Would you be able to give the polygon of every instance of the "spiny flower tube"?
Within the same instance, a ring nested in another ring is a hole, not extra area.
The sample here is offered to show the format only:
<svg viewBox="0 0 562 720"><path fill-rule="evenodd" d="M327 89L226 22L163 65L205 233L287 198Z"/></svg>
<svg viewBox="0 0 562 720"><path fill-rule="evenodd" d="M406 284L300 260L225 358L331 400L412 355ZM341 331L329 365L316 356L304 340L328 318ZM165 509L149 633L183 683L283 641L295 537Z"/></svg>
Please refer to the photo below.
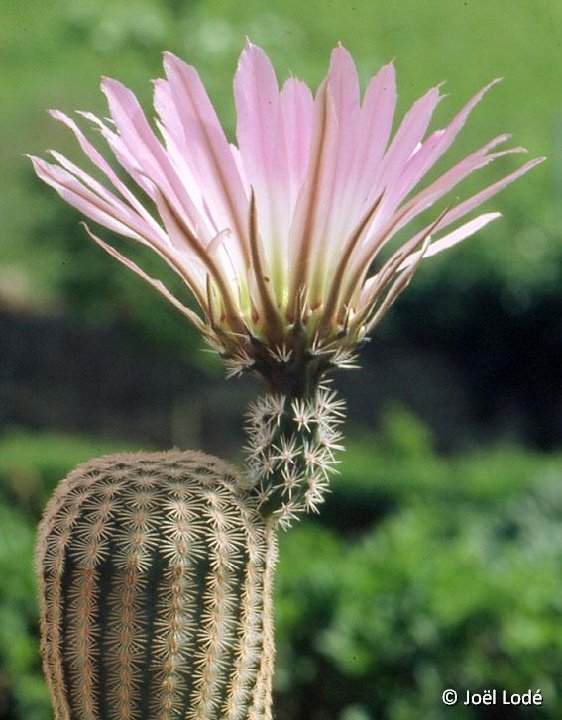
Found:
<svg viewBox="0 0 562 720"><path fill-rule="evenodd" d="M155 250L177 273L196 299L200 314L187 307L162 284L87 228L90 235L105 250L151 284L200 329L209 343L226 359L231 375L249 368L263 375L273 388L283 391L288 376L303 376L302 363L311 364L316 379L329 367L351 364L355 347L363 341L407 284L420 261L458 243L500 216L490 211L464 221L472 211L544 159L531 160L462 202L454 201L379 262L380 256L394 236L472 173L505 155L524 152L523 148L498 149L510 136L498 135L420 189L421 181L451 146L474 107L497 80L482 88L444 128L427 133L434 110L443 97L436 86L415 101L392 136L396 97L394 65L386 65L370 80L362 100L354 61L341 45L333 50L327 74L314 96L305 84L292 76L279 88L274 70L265 52L249 42L241 54L234 80L237 146L228 141L196 70L168 52L164 56L166 78L154 81L157 135L132 92L115 80L104 78L101 87L109 103L110 121L104 121L90 113L79 113L98 129L127 177L139 187L140 200L70 117L57 110L51 113L74 133L85 155L107 178L106 186L58 152L52 152L56 164L32 157L37 174L72 205L96 223Z"/></svg>
<svg viewBox="0 0 562 720"><path fill-rule="evenodd" d="M110 120L79 112L99 131L114 157L109 162L70 117L57 110L51 114L70 129L106 184L53 150L54 164L33 156L36 173L88 219L155 251L184 282L200 309L193 310L128 257L86 228L93 241L163 294L225 359L230 375L251 371L265 378L269 392L248 407L245 472L193 451L108 456L79 467L58 485L41 524L37 549L43 656L57 720L173 720L271 720L274 654L272 587L276 557L276 533L305 512L318 511L338 462L344 406L325 376L335 367L353 367L355 352L407 284L421 261L469 237L500 215L496 212L470 213L541 160L531 160L465 200L451 200L392 250L391 241L472 173L504 155L525 152L521 147L499 150L509 135L499 135L420 188L423 179L450 147L472 111L496 80L477 93L444 128L428 132L432 114L442 97L437 86L418 99L392 134L396 100L395 74L392 63L383 67L361 95L353 59L341 45L333 50L328 73L314 96L306 85L292 76L279 88L272 65L263 50L247 42L234 77L237 146L229 143L197 72L170 53L164 55L166 78L155 81L156 131L151 127L134 95L116 80L104 79L101 85L109 104Z"/></svg>

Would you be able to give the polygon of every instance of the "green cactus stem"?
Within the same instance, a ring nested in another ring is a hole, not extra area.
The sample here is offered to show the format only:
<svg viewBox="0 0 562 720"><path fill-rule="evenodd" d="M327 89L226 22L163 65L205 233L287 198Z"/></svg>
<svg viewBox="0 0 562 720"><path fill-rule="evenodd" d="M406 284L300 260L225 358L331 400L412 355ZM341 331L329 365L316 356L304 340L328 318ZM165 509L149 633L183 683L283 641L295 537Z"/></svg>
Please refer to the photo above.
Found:
<svg viewBox="0 0 562 720"><path fill-rule="evenodd" d="M113 455L80 466L59 484L39 528L37 563L41 593L42 654L57 720L220 720L269 720L271 716L271 684L274 654L271 590L276 556L276 537L271 525L257 511L257 501L233 468L202 453L172 451L168 453Z"/></svg>
<svg viewBox="0 0 562 720"><path fill-rule="evenodd" d="M336 451L345 449L341 444L343 437L338 427L343 422L345 405L326 384L311 389L306 396L270 394L261 397L250 405L247 415L246 426L248 441L246 448L248 475L259 503L260 512L286 528L303 512L317 511L329 487L329 477L337 468Z"/></svg>

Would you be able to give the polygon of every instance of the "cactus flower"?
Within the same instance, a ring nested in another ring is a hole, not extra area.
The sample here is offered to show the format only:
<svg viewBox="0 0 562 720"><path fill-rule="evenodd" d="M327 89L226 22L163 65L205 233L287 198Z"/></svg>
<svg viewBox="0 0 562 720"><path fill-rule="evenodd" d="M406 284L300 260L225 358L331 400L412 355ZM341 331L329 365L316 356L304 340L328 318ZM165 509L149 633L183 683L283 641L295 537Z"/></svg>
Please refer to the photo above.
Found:
<svg viewBox="0 0 562 720"><path fill-rule="evenodd" d="M322 357L323 366L349 363L354 347L363 340L405 286L422 258L431 256L463 240L500 216L494 211L470 217L472 211L543 159L529 161L469 198L450 201L443 211L426 218L418 230L379 260L394 236L448 193L473 172L504 155L524 152L523 148L498 149L510 136L499 135L420 188L425 176L450 147L473 109L497 80L482 88L444 128L427 133L433 112L443 97L436 86L416 101L392 134L396 97L394 65L385 65L370 81L362 99L353 58L341 45L333 50L327 74L314 96L305 84L292 76L279 88L273 67L264 51L248 42L241 55L234 80L237 145L229 143L197 71L170 53L164 55L166 78L154 81L157 133L151 127L133 93L116 80L104 78L101 86L109 105L109 123L89 113L79 113L96 126L124 171L139 187L135 195L69 116L54 110L52 115L72 130L86 156L108 179L105 186L58 152L53 152L54 164L32 157L37 174L86 217L107 228L151 248L165 260L191 291L199 306L199 314L184 305L160 280L148 276L139 266L88 229L90 236L105 250L151 284L190 319L227 361L232 374L250 368L270 377L276 374L275 363L285 363L293 356Z"/></svg>

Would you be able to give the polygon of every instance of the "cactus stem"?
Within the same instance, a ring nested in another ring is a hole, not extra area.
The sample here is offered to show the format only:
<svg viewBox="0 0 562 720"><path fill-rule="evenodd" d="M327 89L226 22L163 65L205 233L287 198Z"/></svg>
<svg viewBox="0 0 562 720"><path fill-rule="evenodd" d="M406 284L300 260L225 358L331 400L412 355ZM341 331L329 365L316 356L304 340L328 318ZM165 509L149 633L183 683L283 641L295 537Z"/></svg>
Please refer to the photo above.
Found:
<svg viewBox="0 0 562 720"><path fill-rule="evenodd" d="M262 633L261 626L263 606L261 589L263 579L261 566L251 559L247 567L242 596L242 611L240 622L242 632L235 655L235 669L230 682L222 709L223 715L231 720L244 720L244 708L247 704L252 689L251 684L254 678L254 669L257 665L262 645Z"/></svg>
<svg viewBox="0 0 562 720"><path fill-rule="evenodd" d="M275 559L273 531L258 512L256 500L245 479L225 463L200 453L174 451L166 453L119 455L98 459L76 469L60 484L47 508L38 536L37 561L41 591L41 617L44 665L52 695L56 720L228 720L270 720L271 678L274 651L271 594L273 569L266 566Z"/></svg>
<svg viewBox="0 0 562 720"><path fill-rule="evenodd" d="M286 528L304 512L317 512L329 487L329 475L336 471L335 451L344 449L341 444L342 436L338 429L344 418L344 404L332 389L323 384L316 388L310 385L306 396L276 395L266 395L250 405L247 415L246 429L248 438L246 447L248 476L264 517L274 516L281 527Z"/></svg>
<svg viewBox="0 0 562 720"><path fill-rule="evenodd" d="M274 615L273 600L273 583L278 557L278 546L275 526L277 521L272 517L267 521L266 530L267 556L263 581L263 643L259 669L254 694L254 701L249 714L249 720L272 720L272 684L275 656Z"/></svg>
<svg viewBox="0 0 562 720"><path fill-rule="evenodd" d="M73 685L73 701L75 706L80 708L82 720L95 720L99 716L97 707L98 701L95 690L97 679L94 661L94 655L98 634L96 624L95 608L99 592L97 588L98 572L92 567L85 567L77 570L77 574L81 576L78 582L74 583L69 593L68 635L69 641L65 658L69 665L71 672L76 676L76 681Z"/></svg>

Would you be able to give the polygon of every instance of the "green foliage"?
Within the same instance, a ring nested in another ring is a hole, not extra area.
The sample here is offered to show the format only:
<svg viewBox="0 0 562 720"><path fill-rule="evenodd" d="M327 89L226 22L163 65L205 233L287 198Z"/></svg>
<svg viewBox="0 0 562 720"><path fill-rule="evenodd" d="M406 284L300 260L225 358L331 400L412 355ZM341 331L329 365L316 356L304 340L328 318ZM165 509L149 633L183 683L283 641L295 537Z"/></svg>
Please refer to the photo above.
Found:
<svg viewBox="0 0 562 720"><path fill-rule="evenodd" d="M562 632L560 624L562 581L559 570L562 559L562 457L532 456L514 448L496 448L449 460L435 457L428 446L419 441L424 430L402 411L395 411L385 434L369 447L354 444L332 498L329 522L337 505L347 516L345 540L334 531L320 525L304 524L282 538L277 600L279 634L283 638L277 680L286 718L359 717L395 720L451 717L451 710L441 703L441 693L447 688L476 691L494 687L515 692L540 688L546 703L530 713L505 707L505 718L557 718L562 711L557 670L562 662ZM482 708L456 707L457 718L482 718ZM366 521L369 515L380 519L375 525ZM354 526L353 517L357 510L360 522Z"/></svg>
<svg viewBox="0 0 562 720"><path fill-rule="evenodd" d="M0 505L0 599L0 685L2 689L0 699L0 718L24 718L28 720L47 720L51 717L47 690L41 674L38 650L37 627L38 617L32 560L34 535L33 522L9 506Z"/></svg>
<svg viewBox="0 0 562 720"><path fill-rule="evenodd" d="M425 501L435 498L446 498L452 502L468 501L480 504L503 500L535 485L537 476L556 472L559 468L559 457L528 453L515 446L500 443L487 449L479 448L449 457L436 454L432 447L432 438L428 429L411 413L399 406L389 408L383 415L379 434L375 437L359 436L347 443L349 451L342 469L342 475L334 479L334 503L340 502L339 493L344 499L359 491L367 501L383 497L397 506L413 500Z"/></svg>
<svg viewBox="0 0 562 720"><path fill-rule="evenodd" d="M13 427L0 438L0 499L16 506L34 519L38 520L48 499L60 479L65 476L72 467L93 457L124 449L122 443L118 446L107 442L99 442L79 436L70 436L66 434L52 432L34 433Z"/></svg>

